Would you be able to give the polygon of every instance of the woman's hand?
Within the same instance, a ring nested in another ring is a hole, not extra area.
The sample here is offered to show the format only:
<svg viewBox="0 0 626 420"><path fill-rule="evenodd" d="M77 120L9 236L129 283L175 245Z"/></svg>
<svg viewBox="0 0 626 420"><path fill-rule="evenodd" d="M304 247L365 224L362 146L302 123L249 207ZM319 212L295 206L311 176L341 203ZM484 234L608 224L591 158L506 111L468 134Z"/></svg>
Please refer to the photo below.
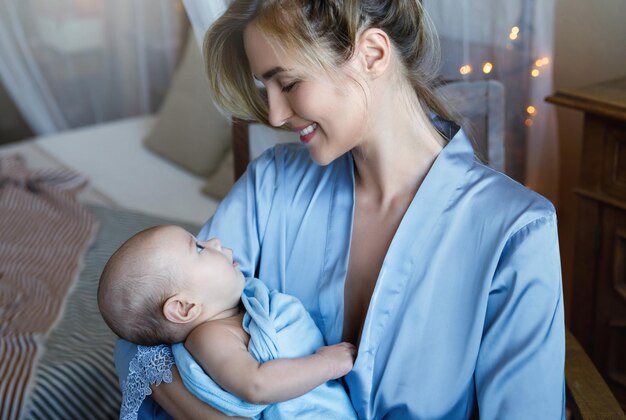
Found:
<svg viewBox="0 0 626 420"><path fill-rule="evenodd" d="M343 342L338 344L329 346L325 346L318 349L315 354L322 356L327 362L331 370L331 379L336 379L344 376L352 370L358 349L352 344L347 342Z"/></svg>

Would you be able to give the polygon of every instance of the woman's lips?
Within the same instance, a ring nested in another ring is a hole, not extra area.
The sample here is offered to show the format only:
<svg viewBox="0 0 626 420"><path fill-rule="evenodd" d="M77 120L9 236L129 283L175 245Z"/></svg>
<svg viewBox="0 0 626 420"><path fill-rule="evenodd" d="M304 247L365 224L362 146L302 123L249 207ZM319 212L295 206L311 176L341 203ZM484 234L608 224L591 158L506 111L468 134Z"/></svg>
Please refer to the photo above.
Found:
<svg viewBox="0 0 626 420"><path fill-rule="evenodd" d="M300 129L295 129L294 131L298 132L298 133L300 137L300 141L306 144L306 143L310 142L315 135L317 131L317 123L313 123L309 125Z"/></svg>

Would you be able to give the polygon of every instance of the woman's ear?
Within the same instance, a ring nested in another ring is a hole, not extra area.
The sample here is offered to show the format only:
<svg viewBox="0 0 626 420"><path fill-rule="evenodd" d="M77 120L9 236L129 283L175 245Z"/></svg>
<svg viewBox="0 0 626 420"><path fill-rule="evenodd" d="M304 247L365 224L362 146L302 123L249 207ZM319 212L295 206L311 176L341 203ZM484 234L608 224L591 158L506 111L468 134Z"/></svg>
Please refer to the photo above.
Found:
<svg viewBox="0 0 626 420"><path fill-rule="evenodd" d="M391 50L391 45L389 37L383 30L376 28L369 28L361 33L358 38L357 51L365 70L366 74L373 78L377 78L386 72L390 62Z"/></svg>
<svg viewBox="0 0 626 420"><path fill-rule="evenodd" d="M171 322L182 324L188 323L193 321L201 314L201 309L198 304L190 301L182 295L178 294L167 299L162 308L164 317Z"/></svg>

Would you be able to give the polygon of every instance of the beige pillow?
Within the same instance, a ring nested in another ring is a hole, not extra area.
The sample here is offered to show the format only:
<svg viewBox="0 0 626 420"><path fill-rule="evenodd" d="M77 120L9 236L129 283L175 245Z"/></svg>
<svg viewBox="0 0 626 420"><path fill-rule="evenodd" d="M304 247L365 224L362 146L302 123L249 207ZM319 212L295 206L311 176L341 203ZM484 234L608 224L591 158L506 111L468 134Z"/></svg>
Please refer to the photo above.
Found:
<svg viewBox="0 0 626 420"><path fill-rule="evenodd" d="M191 32L189 37L183 58L172 80L169 90L158 114L157 122L144 140L146 147L198 175L207 176L214 172L230 146L231 138L230 121L218 111L213 103L200 49Z"/></svg>
<svg viewBox="0 0 626 420"><path fill-rule="evenodd" d="M206 183L202 189L203 193L213 198L220 200L224 198L234 184L234 155L232 149L226 154L215 172L207 179Z"/></svg>

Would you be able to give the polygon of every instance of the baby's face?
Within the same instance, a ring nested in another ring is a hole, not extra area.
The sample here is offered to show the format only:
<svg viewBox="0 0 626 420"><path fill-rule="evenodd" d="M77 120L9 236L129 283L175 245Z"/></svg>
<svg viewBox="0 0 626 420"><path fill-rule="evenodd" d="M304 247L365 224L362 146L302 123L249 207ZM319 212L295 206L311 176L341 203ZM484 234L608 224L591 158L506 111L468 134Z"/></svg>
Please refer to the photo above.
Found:
<svg viewBox="0 0 626 420"><path fill-rule="evenodd" d="M182 288L196 300L202 304L205 317L210 318L235 307L239 304L245 281L238 264L233 259L233 251L222 247L218 239L211 239L207 241L199 241L191 234L183 229L176 226L166 226L158 234L158 239L166 249L167 257L176 262L183 283Z"/></svg>

